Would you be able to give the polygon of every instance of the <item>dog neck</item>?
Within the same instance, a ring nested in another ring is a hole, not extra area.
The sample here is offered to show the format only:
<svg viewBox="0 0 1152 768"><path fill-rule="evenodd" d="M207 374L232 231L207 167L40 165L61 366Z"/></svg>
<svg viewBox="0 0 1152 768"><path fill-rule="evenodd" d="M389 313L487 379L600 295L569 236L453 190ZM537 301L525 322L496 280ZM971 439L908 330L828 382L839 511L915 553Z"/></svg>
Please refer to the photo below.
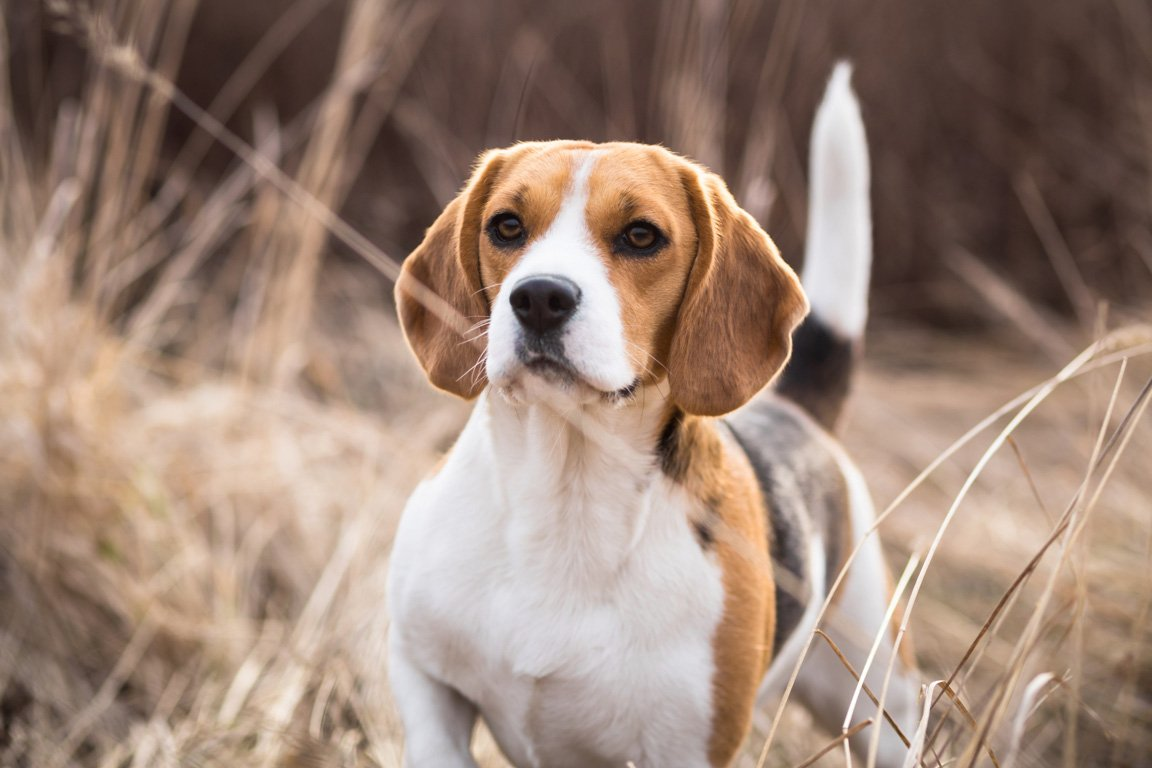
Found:
<svg viewBox="0 0 1152 768"><path fill-rule="evenodd" d="M615 577L647 533L653 514L666 513L668 486L660 470L655 451L660 433L670 416L671 406L654 388L644 388L623 404L603 401L577 402L561 397L542 398L531 403L512 404L498 394L486 393L478 407L485 410L493 450L496 491L507 518L506 534L508 547L520 568L541 570L540 578L603 587Z"/></svg>

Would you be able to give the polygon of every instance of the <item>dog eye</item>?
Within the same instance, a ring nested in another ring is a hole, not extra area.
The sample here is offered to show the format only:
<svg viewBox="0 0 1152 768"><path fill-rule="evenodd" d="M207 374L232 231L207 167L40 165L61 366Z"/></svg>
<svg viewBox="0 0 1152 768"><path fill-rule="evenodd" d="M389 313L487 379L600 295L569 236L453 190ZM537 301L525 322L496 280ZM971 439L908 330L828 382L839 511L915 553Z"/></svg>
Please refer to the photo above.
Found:
<svg viewBox="0 0 1152 768"><path fill-rule="evenodd" d="M656 251L664 243L664 238L660 230L650 223L643 221L635 221L626 226L617 240L621 250L639 255L648 255Z"/></svg>
<svg viewBox="0 0 1152 768"><path fill-rule="evenodd" d="M490 221L488 227L489 235L495 245L500 246L507 246L516 244L523 240L525 232L522 222L515 214L503 213L495 215Z"/></svg>

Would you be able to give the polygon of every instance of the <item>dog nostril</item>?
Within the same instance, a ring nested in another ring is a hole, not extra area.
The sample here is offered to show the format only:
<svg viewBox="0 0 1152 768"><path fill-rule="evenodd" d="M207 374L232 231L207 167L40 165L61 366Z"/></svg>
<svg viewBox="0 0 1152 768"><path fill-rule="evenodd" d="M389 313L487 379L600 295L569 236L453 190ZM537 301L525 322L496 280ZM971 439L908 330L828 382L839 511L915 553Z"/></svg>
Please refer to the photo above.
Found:
<svg viewBox="0 0 1152 768"><path fill-rule="evenodd" d="M557 276L536 276L519 281L510 295L509 301L520 323L526 328L537 333L544 333L560 326L573 314L580 300L581 294L580 289L570 280Z"/></svg>
<svg viewBox="0 0 1152 768"><path fill-rule="evenodd" d="M574 308L575 304L574 295L570 293L551 293L548 299L550 309L555 312L560 312L569 311Z"/></svg>

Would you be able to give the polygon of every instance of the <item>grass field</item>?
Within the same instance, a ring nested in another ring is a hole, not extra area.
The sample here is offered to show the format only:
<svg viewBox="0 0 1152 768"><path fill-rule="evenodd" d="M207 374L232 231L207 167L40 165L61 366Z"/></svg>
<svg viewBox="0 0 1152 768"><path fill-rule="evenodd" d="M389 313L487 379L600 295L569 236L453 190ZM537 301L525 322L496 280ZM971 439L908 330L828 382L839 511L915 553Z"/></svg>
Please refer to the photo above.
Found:
<svg viewBox="0 0 1152 768"><path fill-rule="evenodd" d="M452 442L468 406L430 391L403 344L381 276L394 275L395 261L335 214L352 192L350 175L386 107L358 65L394 27L367 0L352 3L335 79L305 123L284 126L267 113L248 144L171 85L194 4L173 3L162 16L139 4L58 5L59 22L101 61L76 100L64 104L36 135L46 151L34 153L13 115L8 73L0 69L0 766L397 766L401 749L384 674L384 578L392 532L407 493ZM897 575L916 557L906 614L935 715L926 765L1142 766L1152 754L1152 427L1147 412L1152 364L1152 329L1137 322L1148 308L1100 310L1094 327L1056 322L1010 287L969 268L964 296L988 313L990 331L944 333L893 316L882 291L845 439L869 479L879 509L892 508L881 528ZM837 736L815 730L799 707L762 711L740 765L799 766ZM194 121L237 160L211 185L167 162L163 138L175 111ZM817 765L845 765L838 747ZM116 7L126 16L113 24L99 12ZM355 257L329 258L334 242ZM490 744L480 744L491 765L500 765Z"/></svg>

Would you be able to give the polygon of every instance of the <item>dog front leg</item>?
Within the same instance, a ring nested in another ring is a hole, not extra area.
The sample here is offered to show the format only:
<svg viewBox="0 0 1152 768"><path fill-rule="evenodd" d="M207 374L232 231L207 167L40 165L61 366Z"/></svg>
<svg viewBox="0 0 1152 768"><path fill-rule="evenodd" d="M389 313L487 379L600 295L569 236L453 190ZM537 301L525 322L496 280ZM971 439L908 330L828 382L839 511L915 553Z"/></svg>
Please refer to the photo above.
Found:
<svg viewBox="0 0 1152 768"><path fill-rule="evenodd" d="M390 642L389 674L394 697L398 706L405 733L405 767L410 768L477 768L470 751L470 741L477 717L477 708L452 688L430 677L415 665L405 653L400 640L394 631Z"/></svg>

